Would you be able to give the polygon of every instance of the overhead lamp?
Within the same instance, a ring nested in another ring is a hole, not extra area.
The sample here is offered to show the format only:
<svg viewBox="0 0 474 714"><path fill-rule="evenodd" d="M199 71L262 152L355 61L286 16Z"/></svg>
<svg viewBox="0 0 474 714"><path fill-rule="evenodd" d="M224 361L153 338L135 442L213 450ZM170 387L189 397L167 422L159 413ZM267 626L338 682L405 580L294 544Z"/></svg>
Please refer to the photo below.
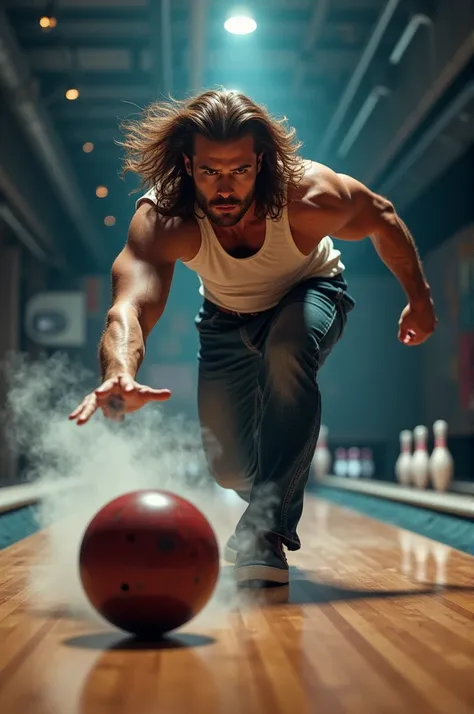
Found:
<svg viewBox="0 0 474 714"><path fill-rule="evenodd" d="M65 98L70 101L74 101L75 100L79 97L80 93L78 89L76 88L71 87L66 90L65 94Z"/></svg>
<svg viewBox="0 0 474 714"><path fill-rule="evenodd" d="M107 187L103 186L98 186L96 189L96 196L99 198L104 198L108 195L108 191Z"/></svg>
<svg viewBox="0 0 474 714"><path fill-rule="evenodd" d="M254 19L249 16L245 15L235 15L228 18L224 24L224 28L230 33L240 35L249 34L255 31L257 27L257 24Z"/></svg>
<svg viewBox="0 0 474 714"><path fill-rule="evenodd" d="M45 15L40 18L39 23L42 29L54 29L57 25L57 20L56 18L52 16L47 16Z"/></svg>

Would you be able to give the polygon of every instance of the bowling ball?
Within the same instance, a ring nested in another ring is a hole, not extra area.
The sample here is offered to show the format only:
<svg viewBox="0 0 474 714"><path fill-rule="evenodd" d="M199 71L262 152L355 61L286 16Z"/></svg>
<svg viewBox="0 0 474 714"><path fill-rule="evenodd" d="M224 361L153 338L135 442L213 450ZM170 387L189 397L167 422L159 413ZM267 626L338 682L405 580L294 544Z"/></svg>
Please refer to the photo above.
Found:
<svg viewBox="0 0 474 714"><path fill-rule="evenodd" d="M91 604L105 619L118 628L143 638L155 638L181 626L194 617L208 602L214 590L219 572L219 552L215 533L204 515L186 499L167 491L157 490L139 490L119 496L104 506L89 523L82 538L79 555L79 573L84 590Z"/></svg>

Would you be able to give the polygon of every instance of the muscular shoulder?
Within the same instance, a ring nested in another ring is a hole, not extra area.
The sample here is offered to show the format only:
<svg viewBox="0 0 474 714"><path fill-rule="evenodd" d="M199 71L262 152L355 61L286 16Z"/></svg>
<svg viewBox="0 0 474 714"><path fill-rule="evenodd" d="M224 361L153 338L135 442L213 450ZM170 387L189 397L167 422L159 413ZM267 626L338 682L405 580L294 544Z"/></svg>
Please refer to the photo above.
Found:
<svg viewBox="0 0 474 714"><path fill-rule="evenodd" d="M303 252L310 252L324 236L333 235L335 229L345 222L345 217L348 212L351 199L351 193L343 177L342 177L325 165L309 161L305 165L305 171L304 175L296 187L289 188L288 197L288 216L290 225L295 241Z"/></svg>
<svg viewBox="0 0 474 714"><path fill-rule="evenodd" d="M342 206L350 200L350 188L347 183L346 179L348 178L337 173L325 165L311 161L305 161L305 172L300 182L295 186L290 188L288 198L290 203L314 205L330 203L335 206L339 201Z"/></svg>
<svg viewBox="0 0 474 714"><path fill-rule="evenodd" d="M386 199L376 194L355 178L335 172L328 167L314 162L307 162L307 169L299 185L289 193L289 219L292 230L307 237L311 243L326 235L341 237L359 235L362 230L361 226L368 227L381 212L390 213L393 207Z"/></svg>
<svg viewBox="0 0 474 714"><path fill-rule="evenodd" d="M143 201L137 209L133 217L130 225L128 242L137 252L146 253L148 259L158 262L175 262L179 260L190 260L198 251L200 243L200 232L196 221L183 219L175 217L165 217L159 214L151 203Z"/></svg>
<svg viewBox="0 0 474 714"><path fill-rule="evenodd" d="M325 165L316 162L308 161L304 176L298 187L291 192L289 198L295 202L323 209L339 209L343 211L349 208L353 211L355 206L359 207L371 203L386 207L390 202L373 191L354 177L344 174L337 173Z"/></svg>

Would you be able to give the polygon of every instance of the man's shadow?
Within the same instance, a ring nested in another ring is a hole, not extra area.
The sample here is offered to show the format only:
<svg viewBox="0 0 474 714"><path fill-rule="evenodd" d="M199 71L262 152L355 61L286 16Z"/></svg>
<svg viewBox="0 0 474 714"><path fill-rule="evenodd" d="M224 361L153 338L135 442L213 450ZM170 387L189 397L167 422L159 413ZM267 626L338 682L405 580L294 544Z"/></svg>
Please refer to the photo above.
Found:
<svg viewBox="0 0 474 714"><path fill-rule="evenodd" d="M427 584L421 589L418 584L412 588L391 589L363 589L342 587L331 583L319 582L308 577L308 572L292 566L290 570L290 585L272 585L259 582L253 583L246 587L239 588L239 592L242 603L261 605L281 604L296 605L319 605L333 602L348 601L360 599L387 599L405 597L410 597L414 595L438 595L443 592L464 591L474 592L474 587L468 586Z"/></svg>

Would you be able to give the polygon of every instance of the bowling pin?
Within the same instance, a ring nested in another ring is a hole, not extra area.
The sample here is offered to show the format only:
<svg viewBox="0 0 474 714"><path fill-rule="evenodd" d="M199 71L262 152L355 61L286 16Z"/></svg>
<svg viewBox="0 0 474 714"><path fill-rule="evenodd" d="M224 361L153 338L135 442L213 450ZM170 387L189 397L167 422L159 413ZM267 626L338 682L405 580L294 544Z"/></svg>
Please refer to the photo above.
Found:
<svg viewBox="0 0 474 714"><path fill-rule="evenodd" d="M361 476L361 472L360 449L357 447L351 447L348 451L347 470L347 474L349 478L358 478Z"/></svg>
<svg viewBox="0 0 474 714"><path fill-rule="evenodd" d="M426 488L429 482L429 458L427 444L428 430L426 426L420 425L414 429L414 444L415 448L411 462L411 467L412 481L414 486L421 489Z"/></svg>
<svg viewBox="0 0 474 714"><path fill-rule="evenodd" d="M369 448L363 448L361 451L361 474L362 478L373 478L375 468L373 458L373 451Z"/></svg>
<svg viewBox="0 0 474 714"><path fill-rule="evenodd" d="M335 452L335 458L333 471L336 476L343 477L347 477L347 453L346 449L342 448L338 448Z"/></svg>
<svg viewBox="0 0 474 714"><path fill-rule="evenodd" d="M433 425L433 430L435 441L434 448L429 460L429 468L432 485L436 491L443 492L448 490L453 477L454 469L454 464L452 456L447 446L447 431L448 429L447 422L443 420L437 420Z"/></svg>
<svg viewBox="0 0 474 714"><path fill-rule="evenodd" d="M399 484L405 486L410 485L412 478L411 468L412 462L412 433L408 430L401 431L399 436L400 440L400 453L395 464L395 472L396 478Z"/></svg>
<svg viewBox="0 0 474 714"><path fill-rule="evenodd" d="M321 425L318 440L312 462L312 470L316 480L320 480L329 474L331 466L331 454L327 446L328 427L325 425Z"/></svg>

